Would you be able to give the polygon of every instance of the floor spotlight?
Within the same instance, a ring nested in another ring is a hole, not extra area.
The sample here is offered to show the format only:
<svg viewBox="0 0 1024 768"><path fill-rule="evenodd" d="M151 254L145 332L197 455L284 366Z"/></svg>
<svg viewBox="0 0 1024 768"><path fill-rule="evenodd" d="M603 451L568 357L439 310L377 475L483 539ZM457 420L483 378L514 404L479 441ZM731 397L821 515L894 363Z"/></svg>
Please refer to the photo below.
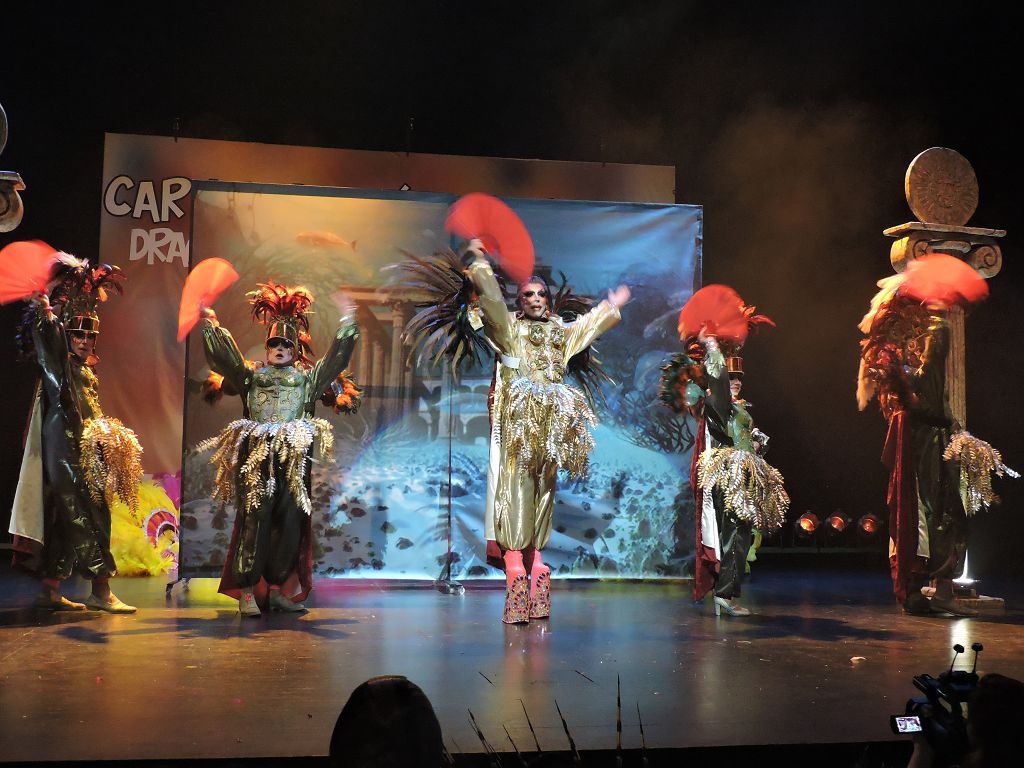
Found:
<svg viewBox="0 0 1024 768"><path fill-rule="evenodd" d="M813 536L821 524L817 516L813 513L808 511L801 515L795 522L795 527L797 535L802 538L807 538Z"/></svg>
<svg viewBox="0 0 1024 768"><path fill-rule="evenodd" d="M958 587L964 589L970 589L978 581L975 579L970 577L968 569L969 567L969 555L965 551L965 560L962 574L957 578L952 581Z"/></svg>
<svg viewBox="0 0 1024 768"><path fill-rule="evenodd" d="M859 534L865 538L874 538L883 529L885 524L883 520L874 513L867 513L858 520L857 525Z"/></svg>
<svg viewBox="0 0 1024 768"><path fill-rule="evenodd" d="M851 521L851 519L841 511L836 511L825 519L826 531L830 534L841 534L847 529Z"/></svg>

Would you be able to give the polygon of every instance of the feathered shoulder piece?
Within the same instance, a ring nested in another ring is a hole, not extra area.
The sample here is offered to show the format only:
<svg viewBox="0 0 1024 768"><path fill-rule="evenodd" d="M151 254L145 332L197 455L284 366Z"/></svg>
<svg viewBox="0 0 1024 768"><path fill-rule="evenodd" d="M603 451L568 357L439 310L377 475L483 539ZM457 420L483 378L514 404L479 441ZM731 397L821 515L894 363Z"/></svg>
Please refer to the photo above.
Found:
<svg viewBox="0 0 1024 768"><path fill-rule="evenodd" d="M435 366L445 359L456 377L463 365L477 363L490 352L485 340L476 330L480 327L479 312L474 287L459 256L450 249L442 249L427 257L421 257L404 250L405 259L395 267L399 274L397 284L407 292L418 310L405 326L403 335L418 363L427 362Z"/></svg>
<svg viewBox="0 0 1024 768"><path fill-rule="evenodd" d="M601 383L615 384L613 380L603 367L595 345L590 345L579 352L568 361L566 368L567 373L575 378L593 409L598 397L603 399ZM560 284L551 298L551 311L565 322L570 323L593 309L593 300L573 292L564 273L560 272Z"/></svg>
<svg viewBox="0 0 1024 768"><path fill-rule="evenodd" d="M333 409L336 413L352 415L356 413L360 407L363 391L357 384L350 370L346 370L341 372L322 394L320 402Z"/></svg>
<svg viewBox="0 0 1024 768"><path fill-rule="evenodd" d="M699 344L692 344L687 351L674 354L661 369L658 398L660 402L676 413L689 412L700 403L708 386L707 375L703 363L703 347Z"/></svg>
<svg viewBox="0 0 1024 768"><path fill-rule="evenodd" d="M593 301L588 297L575 294L569 285L566 275L560 271L560 284L551 299L552 312L567 322L571 322L581 315L585 314L593 308Z"/></svg>
<svg viewBox="0 0 1024 768"><path fill-rule="evenodd" d="M221 374L211 371L203 382L200 383L199 387L202 398L208 405L213 405L220 401L224 395L235 396L241 394ZM251 371L255 371L258 367L256 363L252 361L246 360L245 365Z"/></svg>
<svg viewBox="0 0 1024 768"><path fill-rule="evenodd" d="M860 342L860 359L857 387L858 408L863 411L877 395L882 412L888 417L898 403L909 395L904 370L917 370L921 365L931 319L929 311L920 301L905 295L900 290L906 279L905 273L878 280L879 290L873 298L870 307L857 327L866 335Z"/></svg>
<svg viewBox="0 0 1024 768"><path fill-rule="evenodd" d="M268 326L267 338L281 337L290 341L296 346L296 359L307 367L313 364L313 354L309 329L309 316L313 298L311 294L304 286L291 287L269 280L266 283L257 283L257 289L246 294L251 306L251 313L254 320Z"/></svg>

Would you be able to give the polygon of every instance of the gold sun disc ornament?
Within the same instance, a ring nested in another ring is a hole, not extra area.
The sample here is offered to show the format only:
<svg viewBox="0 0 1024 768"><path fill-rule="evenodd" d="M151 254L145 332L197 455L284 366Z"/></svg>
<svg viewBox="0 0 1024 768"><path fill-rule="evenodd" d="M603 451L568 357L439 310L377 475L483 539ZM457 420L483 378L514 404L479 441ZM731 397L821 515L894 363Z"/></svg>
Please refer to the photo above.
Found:
<svg viewBox="0 0 1024 768"><path fill-rule="evenodd" d="M909 165L905 180L905 192L908 203L913 213L921 222L957 226L964 226L976 210L978 202L978 183L974 170L965 157L950 148L934 147L920 153Z"/></svg>

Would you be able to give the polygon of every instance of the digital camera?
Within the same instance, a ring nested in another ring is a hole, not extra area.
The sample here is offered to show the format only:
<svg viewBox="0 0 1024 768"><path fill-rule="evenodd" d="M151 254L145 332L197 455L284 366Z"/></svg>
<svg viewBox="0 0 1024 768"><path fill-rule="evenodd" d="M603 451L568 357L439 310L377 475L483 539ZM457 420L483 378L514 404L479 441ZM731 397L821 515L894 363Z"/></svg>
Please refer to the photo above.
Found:
<svg viewBox="0 0 1024 768"><path fill-rule="evenodd" d="M890 715L890 724L894 734L905 734L922 733L934 751L955 761L964 758L968 751L968 737L963 708L977 687L979 678L976 672L978 654L984 649L982 643L974 643L971 647L975 654L972 670L954 670L955 661L959 654L964 652L964 647L958 643L952 647L955 652L950 668L936 678L928 674L917 675L913 679L914 686L925 696L908 699L904 715Z"/></svg>

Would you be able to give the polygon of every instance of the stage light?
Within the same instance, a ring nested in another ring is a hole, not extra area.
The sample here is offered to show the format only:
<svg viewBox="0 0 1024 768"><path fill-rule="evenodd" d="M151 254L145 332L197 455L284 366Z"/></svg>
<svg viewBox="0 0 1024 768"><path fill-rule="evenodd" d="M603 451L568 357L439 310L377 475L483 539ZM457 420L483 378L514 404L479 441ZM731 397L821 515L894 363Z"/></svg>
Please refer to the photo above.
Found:
<svg viewBox="0 0 1024 768"><path fill-rule="evenodd" d="M885 525L883 520L873 513L867 513L860 518L857 523L858 532L863 536L867 538L871 538L877 535Z"/></svg>
<svg viewBox="0 0 1024 768"><path fill-rule="evenodd" d="M831 534L842 534L846 529L852 520L841 511L836 511L825 520L826 528L827 532Z"/></svg>
<svg viewBox="0 0 1024 768"><path fill-rule="evenodd" d="M975 579L970 577L968 569L969 567L969 554L965 552L965 558L963 572L958 578L953 579L953 582L957 587L969 589L978 581Z"/></svg>
<svg viewBox="0 0 1024 768"><path fill-rule="evenodd" d="M820 526L820 521L814 513L805 511L795 523L796 533L802 537L808 537L814 534Z"/></svg>

